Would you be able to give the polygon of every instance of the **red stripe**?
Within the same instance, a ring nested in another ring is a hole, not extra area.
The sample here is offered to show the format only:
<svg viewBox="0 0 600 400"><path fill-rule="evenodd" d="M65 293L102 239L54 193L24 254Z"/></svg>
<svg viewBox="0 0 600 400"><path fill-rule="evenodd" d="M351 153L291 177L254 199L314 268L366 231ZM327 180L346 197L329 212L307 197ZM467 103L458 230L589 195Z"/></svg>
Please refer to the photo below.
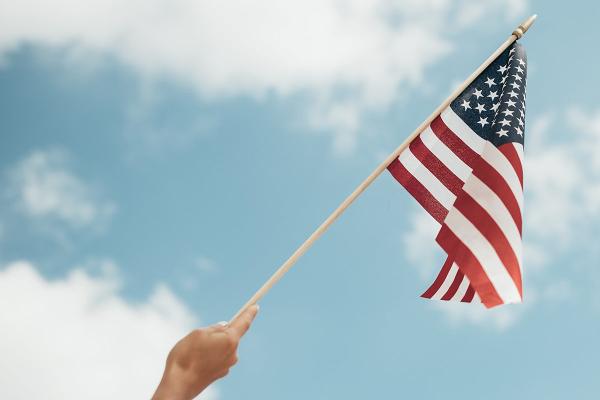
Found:
<svg viewBox="0 0 600 400"><path fill-rule="evenodd" d="M427 291L422 294L421 297L431 299L437 292L447 277L453 263L452 258L448 257L441 269L437 277L431 286L427 290Z"/></svg>
<svg viewBox="0 0 600 400"><path fill-rule="evenodd" d="M521 210L513 192L512 191L501 174L481 157L480 157L473 169L472 173L476 176L493 191L495 192L506 207L514 221L521 235L522 235L522 221Z"/></svg>
<svg viewBox="0 0 600 400"><path fill-rule="evenodd" d="M473 169L473 173L491 188L501 199L509 211L517 226L521 234L522 229L522 218L520 209L515 197L510 188L501 175L478 154L462 141L444 122L440 116L437 116L431 124L431 129L441 141L469 166Z"/></svg>
<svg viewBox="0 0 600 400"><path fill-rule="evenodd" d="M464 276L464 274L459 270L456 275L451 285L447 291L441 299L441 300L445 300L447 301L452 299L452 298L456 293L459 287L463 280Z"/></svg>
<svg viewBox="0 0 600 400"><path fill-rule="evenodd" d="M471 167L480 156L459 138L444 122L440 116L437 116L430 125L432 130L440 140L460 158L466 164Z"/></svg>
<svg viewBox="0 0 600 400"><path fill-rule="evenodd" d="M456 200L454 207L464 215L479 231L493 247L518 289L520 295L522 296L522 281L518 258L504 233L488 212L467 193L463 192Z"/></svg>
<svg viewBox="0 0 600 400"><path fill-rule="evenodd" d="M475 291L472 285L469 285L469 286L464 296L460 301L469 303L472 302L473 299L475 294Z"/></svg>
<svg viewBox="0 0 600 400"><path fill-rule="evenodd" d="M498 150L505 156L512 166L516 173L519 179L522 189L523 187L523 169L522 164L516 149L515 148L513 143L508 143L498 147Z"/></svg>
<svg viewBox="0 0 600 400"><path fill-rule="evenodd" d="M459 178L442 162L438 159L422 141L422 140L419 134L410 144L410 149L414 156L445 186L453 193L457 195L465 183Z"/></svg>
<svg viewBox="0 0 600 400"><path fill-rule="evenodd" d="M448 227L447 225L443 224L436 238L437 243L445 250L448 255L453 257L454 261L469 280L481 299L483 304L489 308L502 304L503 302L479 262L467 246L464 245Z"/></svg>
<svg viewBox="0 0 600 400"><path fill-rule="evenodd" d="M442 223L449 210L444 208L438 200L434 198L428 190L406 169L398 159L395 159L387 168L397 181L403 185L406 189L422 206L433 218L440 223Z"/></svg>

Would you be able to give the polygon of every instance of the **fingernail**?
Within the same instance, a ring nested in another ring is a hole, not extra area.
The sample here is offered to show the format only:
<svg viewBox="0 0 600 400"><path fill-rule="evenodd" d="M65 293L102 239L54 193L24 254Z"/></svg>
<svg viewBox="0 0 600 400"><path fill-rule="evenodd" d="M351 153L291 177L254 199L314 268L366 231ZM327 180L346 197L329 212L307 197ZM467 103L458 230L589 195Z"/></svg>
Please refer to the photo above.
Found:
<svg viewBox="0 0 600 400"><path fill-rule="evenodd" d="M226 321L225 321L218 322L218 325L220 325L224 327L227 327L229 323Z"/></svg>

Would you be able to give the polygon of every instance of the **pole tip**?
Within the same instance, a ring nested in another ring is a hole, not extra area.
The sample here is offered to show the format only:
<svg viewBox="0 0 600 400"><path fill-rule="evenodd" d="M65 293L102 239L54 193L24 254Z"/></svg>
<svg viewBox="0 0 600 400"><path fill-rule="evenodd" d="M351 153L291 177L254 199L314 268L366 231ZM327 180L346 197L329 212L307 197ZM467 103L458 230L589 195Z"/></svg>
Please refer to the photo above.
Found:
<svg viewBox="0 0 600 400"><path fill-rule="evenodd" d="M511 34L515 35L519 40L524 34L531 26L537 18L537 14L534 14L527 19L518 26Z"/></svg>

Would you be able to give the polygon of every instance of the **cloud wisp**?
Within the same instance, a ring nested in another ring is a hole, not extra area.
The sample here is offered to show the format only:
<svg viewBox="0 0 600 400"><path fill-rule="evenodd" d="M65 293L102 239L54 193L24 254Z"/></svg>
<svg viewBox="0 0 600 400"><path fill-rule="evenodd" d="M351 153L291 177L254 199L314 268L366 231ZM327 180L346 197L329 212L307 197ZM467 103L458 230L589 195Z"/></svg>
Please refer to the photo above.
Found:
<svg viewBox="0 0 600 400"><path fill-rule="evenodd" d="M65 152L55 150L43 151L39 150L32 153L18 163L9 173L9 194L16 203L17 208L28 217L34 220L57 222L76 229L102 225L107 222L115 211L115 205L109 201L101 199L93 185L88 184L69 169L67 156Z"/></svg>

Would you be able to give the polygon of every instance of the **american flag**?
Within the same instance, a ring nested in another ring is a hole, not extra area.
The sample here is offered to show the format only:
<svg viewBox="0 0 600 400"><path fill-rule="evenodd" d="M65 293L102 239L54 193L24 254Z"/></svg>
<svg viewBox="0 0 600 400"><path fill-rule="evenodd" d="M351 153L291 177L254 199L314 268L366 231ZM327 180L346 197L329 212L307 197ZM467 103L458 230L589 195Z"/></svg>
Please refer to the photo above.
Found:
<svg viewBox="0 0 600 400"><path fill-rule="evenodd" d="M423 131L410 144L387 168L391 173L441 226L435 240L447 254L447 258L435 280L422 296L426 298L467 302L480 300L486 307L522 301L522 236L524 123L525 115L526 56L523 46L514 42L494 61Z"/></svg>

